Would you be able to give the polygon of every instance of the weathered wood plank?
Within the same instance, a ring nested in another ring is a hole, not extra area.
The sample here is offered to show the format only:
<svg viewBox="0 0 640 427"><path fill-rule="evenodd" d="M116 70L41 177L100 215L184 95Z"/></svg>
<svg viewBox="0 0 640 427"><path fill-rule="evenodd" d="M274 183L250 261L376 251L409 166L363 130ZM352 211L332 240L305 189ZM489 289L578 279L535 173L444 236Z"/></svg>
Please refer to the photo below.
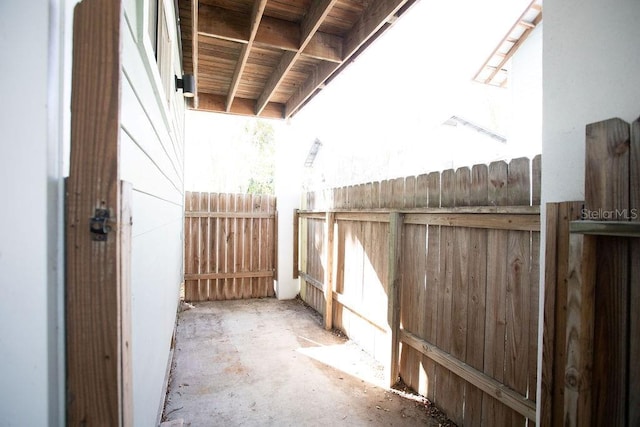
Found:
<svg viewBox="0 0 640 427"><path fill-rule="evenodd" d="M435 361L447 370L469 382L502 403L520 414L531 419L535 419L535 404L492 378L483 373L456 359L446 352L442 351L439 347L432 344L405 330L401 330L401 341L420 351L428 357Z"/></svg>
<svg viewBox="0 0 640 427"><path fill-rule="evenodd" d="M629 351L629 394L628 425L640 425L640 371L636 362L640 359L640 240L632 239L630 243L630 276L629 280L630 286L630 301L629 310L630 314L629 327L630 344ZM640 171L640 118L631 124L630 145L630 206L629 216L633 222L640 222L640 216Z"/></svg>
<svg viewBox="0 0 640 427"><path fill-rule="evenodd" d="M366 219L372 221L388 222L388 218L382 221L382 216L392 211L397 211L401 213L414 215L429 214L447 215L448 214L458 214L462 215L475 214L535 215L540 215L540 206L472 206L450 207L403 208L395 209L389 208L356 209L335 209L313 210L300 210L300 217L311 218L324 219L324 213L329 210L338 214L348 216L350 220L362 220L361 216L374 216L381 215L375 219Z"/></svg>
<svg viewBox="0 0 640 427"><path fill-rule="evenodd" d="M597 272L597 282L595 288L595 297L598 302L595 309L593 375L593 394L599 397L593 400L593 421L597 426L609 423L613 425L626 425L627 407L627 355L629 278L628 273L629 269L628 260L629 242L624 238L603 237L598 239ZM619 119L613 119L588 125L586 129L585 188L585 206L590 211L599 211L628 212L630 191L629 174L630 158L629 154L630 134L629 124Z"/></svg>
<svg viewBox="0 0 640 427"><path fill-rule="evenodd" d="M125 269L130 263L130 238L125 232L130 226L130 217L126 211L130 201L122 200L120 177L119 140L120 126L121 46L122 3L117 1L86 0L75 6L73 24L73 58L71 100L71 146L70 173L66 185L66 267L65 295L67 423L71 425L100 424L117 426L130 425L132 398L130 391L131 379L124 376L130 373L130 369L123 370L124 363L128 367L131 360L122 360L129 355L122 347L130 326L123 323L126 306L128 283ZM93 241L89 220L96 215L96 209L106 209L109 213L111 230L104 241ZM91 72L98 66L101 73Z"/></svg>
<svg viewBox="0 0 640 427"><path fill-rule="evenodd" d="M416 229L415 233L420 239L415 257L418 258L419 268L418 295L417 300L417 334L430 342L436 342L437 314L437 302L436 298L439 262L439 226L425 226ZM431 359L419 353L418 363L419 373L417 390L422 394L433 401L435 393L436 365ZM426 207L428 205L429 183L427 173L416 178L415 193L416 206ZM413 252L404 252L410 254Z"/></svg>
<svg viewBox="0 0 640 427"><path fill-rule="evenodd" d="M413 238L402 240L402 253L411 255L400 258L401 280L399 306L400 304L400 319L402 326L417 333L423 312L419 309L420 285L424 280L424 253L426 245L424 226L404 225L403 233ZM419 380L419 360L423 357L412 348L403 348L401 353L399 374L406 384L416 390L420 389ZM408 208L415 207L415 177L408 177L402 180L403 194L401 207ZM399 202L399 197L394 194L394 198Z"/></svg>
<svg viewBox="0 0 640 427"><path fill-rule="evenodd" d="M484 362L484 347L487 288L487 231L483 230L471 229L469 233L468 276L467 331L467 352L464 361L470 366L482 372ZM474 165L471 170L470 203L477 206L482 206L488 204L488 167L484 165ZM483 392L474 385L467 383L465 394L465 425L474 426L481 426L482 412Z"/></svg>
<svg viewBox="0 0 640 427"><path fill-rule="evenodd" d="M452 260L453 268L452 273L451 332L451 355L460 360L465 360L467 351L467 336L469 269L468 261L470 249L470 232L468 228L457 227L452 230L453 241ZM448 417L460 424L466 424L465 415L465 381L454 375L450 379L450 386L453 411L447 412ZM456 206L468 206L470 202L470 196L471 176L469 168L458 168L455 173L454 196L454 202Z"/></svg>
<svg viewBox="0 0 640 427"><path fill-rule="evenodd" d="M402 215L398 213L390 213L389 232L388 261L388 323L391 333L391 350L388 384L391 386L395 384L399 377L400 325L400 295L401 277L400 266L402 243L402 230L403 228Z"/></svg>
<svg viewBox="0 0 640 427"><path fill-rule="evenodd" d="M420 174L416 179L416 186L415 207L427 207L428 205L429 182L429 178L428 174Z"/></svg>
<svg viewBox="0 0 640 427"><path fill-rule="evenodd" d="M209 273L209 229L208 224L209 222L207 218L199 218L198 221L199 225L198 234L199 239L198 248L198 273ZM202 279L199 280L195 296L195 301L206 301L208 298L208 294L209 280ZM209 203L209 193L198 193L198 209L203 210L208 209Z"/></svg>
<svg viewBox="0 0 640 427"><path fill-rule="evenodd" d="M527 391L528 376L529 326L531 313L530 298L531 287L529 282L530 260L530 232L508 231L507 290L506 301L507 309L505 369L505 384L525 396ZM525 158L518 158L511 161L508 168L508 182L507 187L508 201L509 205L530 205L530 179L529 160ZM520 414L512 414L511 421L513 425L524 424L524 420Z"/></svg>
<svg viewBox="0 0 640 427"><path fill-rule="evenodd" d="M489 230L487 234L487 288L485 330L484 365L483 372L502 384L504 380L506 329L507 258L508 236L507 231ZM494 162L489 165L488 172L488 204L499 206L508 204L507 191L508 169L506 162ZM483 420L486 420L487 425L509 425L512 420L507 420L507 411L500 402L484 395L482 407Z"/></svg>
<svg viewBox="0 0 640 427"><path fill-rule="evenodd" d="M232 243L233 261L231 269L234 273L241 272L242 248L242 219L237 217L233 219L233 234L231 239ZM233 294L235 299L240 299L243 297L242 290L243 278L233 278ZM242 194L234 194L232 197L233 212L242 212Z"/></svg>
<svg viewBox="0 0 640 427"><path fill-rule="evenodd" d="M440 201L440 193L441 178L440 173L436 172L432 172L428 174L428 202L427 206L433 208L438 208L441 206Z"/></svg>
<svg viewBox="0 0 640 427"><path fill-rule="evenodd" d="M570 235L567 284L566 341L566 363L563 377L565 386L563 426L578 426L589 425L593 422L592 415L592 393L593 343L595 304L596 260L596 237L575 235Z"/></svg>
<svg viewBox="0 0 640 427"><path fill-rule="evenodd" d="M612 119L605 121L591 124L586 127L585 201L586 208L592 211L605 210L612 210L628 208L629 204L629 164L630 160L629 153L630 135L629 124L619 119Z"/></svg>
<svg viewBox="0 0 640 427"><path fill-rule="evenodd" d="M427 301L427 306L430 314L427 318L430 324L426 325L427 333L425 336L429 342L437 343L440 329L440 314L439 310L442 297L443 281L442 283L443 274L440 270L442 263L442 254L440 253L441 243L443 242L442 229L439 225L429 225L427 228L429 243L427 258L427 290L429 297ZM427 377L429 381L427 393L427 397L433 402L435 402L441 397L436 393L443 388L439 383L442 370L436 366L435 362L425 356L429 360L425 365L425 369ZM432 172L427 175L427 206L431 208L440 208L440 172Z"/></svg>
<svg viewBox="0 0 640 427"><path fill-rule="evenodd" d="M227 279L261 278L273 278L274 274L272 270L267 270L263 271L246 271L218 273L209 273L187 274L185 275L185 279L190 280L204 280Z"/></svg>
<svg viewBox="0 0 640 427"><path fill-rule="evenodd" d="M427 240L426 279L424 292L425 298L425 304L422 306L425 317L423 324L423 331L425 339L430 342L437 342L437 337L439 324L438 317L438 294L440 287L440 250L441 226L427 226ZM436 364L429 357L423 356L423 364L427 383L423 385L426 389L425 396L433 402L436 397L437 380Z"/></svg>
<svg viewBox="0 0 640 427"><path fill-rule="evenodd" d="M490 163L489 168L489 185L488 189L489 195L489 205L504 206L508 205L507 181L508 179L508 166L506 162L502 161L499 161Z"/></svg>
<svg viewBox="0 0 640 427"><path fill-rule="evenodd" d="M224 258L221 267L222 272L227 273L233 272L233 219L229 218L225 218L224 221L223 232L224 234L221 242L224 253ZM226 278L223 283L224 297L226 300L234 298L233 289L233 279ZM224 194L224 200L220 207L226 211L233 211L233 195L229 194Z"/></svg>
<svg viewBox="0 0 640 427"><path fill-rule="evenodd" d="M218 244L219 220L216 218L210 217L207 218L209 230L209 238L208 242L209 252L207 263L207 271L212 273L216 272L218 256ZM212 300L212 301L220 299L218 280L212 278L209 282L208 300ZM216 193L211 193L209 196L209 207L208 212L214 212L218 210L219 195Z"/></svg>
<svg viewBox="0 0 640 427"><path fill-rule="evenodd" d="M244 272L251 271L251 253L252 249L251 220L246 218L241 219L242 233L242 250L241 271ZM245 279L242 280L242 298L250 298L253 296L252 291L252 283L251 279ZM252 212L252 194L245 194L242 198L242 212Z"/></svg>
<svg viewBox="0 0 640 427"><path fill-rule="evenodd" d="M198 254L199 250L198 221L197 219L191 219L189 222L188 228L185 229L188 234L190 240L187 244L187 252L188 260L185 266L186 271L193 273L198 273ZM198 283L196 282L185 282L185 300L193 302ZM188 209L196 209L192 204L197 203L197 197L194 193L190 192L185 197L185 203Z"/></svg>
<svg viewBox="0 0 640 427"><path fill-rule="evenodd" d="M558 277L557 242L558 236L559 208L559 203L546 203L546 228L545 263L543 327L542 355L541 379L540 422L540 427L548 427L552 426L553 410L554 365L556 325L556 293Z"/></svg>
<svg viewBox="0 0 640 427"><path fill-rule="evenodd" d="M536 206L541 204L541 185L542 165L541 154L534 157L531 163L531 169L532 205Z"/></svg>
<svg viewBox="0 0 640 427"><path fill-rule="evenodd" d="M251 206L252 218L250 222L250 229L251 237L250 261L249 266L251 271L255 271L260 268L259 261L261 241L260 238L260 219L252 215L259 215L264 213L258 211L260 210L260 195L251 194ZM251 296L254 298L261 296L260 289L260 280L256 278L251 278Z"/></svg>
<svg viewBox="0 0 640 427"><path fill-rule="evenodd" d="M538 356L538 341L539 309L540 253L540 233L534 231L531 235L531 260L529 274L530 296L529 344L528 345L528 372L527 391L526 395L531 401L536 401L538 372L537 366Z"/></svg>
<svg viewBox="0 0 640 427"><path fill-rule="evenodd" d="M277 201L275 197L271 196L265 196L268 200L269 212L274 214L274 217L268 220L267 223L269 228L268 251L268 267L273 270L276 278L278 273L277 268L277 247L278 243L277 236L278 235L277 228L278 223L277 218L278 214L277 209ZM272 297L275 296L275 289L273 280L267 278L267 292L266 296Z"/></svg>
<svg viewBox="0 0 640 427"><path fill-rule="evenodd" d="M438 305L438 321L436 345L442 350L450 354L452 343L452 327L451 323L452 315L453 269L453 259L454 229L450 227L441 227L440 248L440 270L439 288L437 293ZM450 414L455 413L457 402L452 401L450 397L454 391L450 371L438 365L436 369L436 403L445 413ZM455 174L453 170L447 170L441 173L440 202L442 207L452 207L455 203ZM463 420L452 419L458 424Z"/></svg>
<svg viewBox="0 0 640 427"><path fill-rule="evenodd" d="M333 309L332 309L334 285L333 281L335 264L334 254L335 222L335 218L333 213L329 212L326 214L325 227L325 233L324 250L325 268L324 281L323 285L324 289L325 306L324 313L324 325L325 329L332 330Z"/></svg>
<svg viewBox="0 0 640 427"><path fill-rule="evenodd" d="M555 349L553 357L553 386L552 390L553 408L553 415L552 424L561 423L564 419L565 386L564 380L567 357L566 352L567 328L567 316L568 290L567 285L570 274L569 264L570 244L570 221L580 217L582 209L582 203L578 202L559 203L559 218L557 228L557 254L556 269L557 273L555 299L555 338L554 343Z"/></svg>
<svg viewBox="0 0 640 427"><path fill-rule="evenodd" d="M199 234L198 219L194 218L185 218L185 237L186 243L185 258L185 274L195 274L199 272ZM185 301L195 301L198 282L185 280ZM192 192L188 192L185 197L185 209L190 210L194 210L199 205L197 193Z"/></svg>
<svg viewBox="0 0 640 427"><path fill-rule="evenodd" d="M227 229L228 218L217 218L217 256L215 273L226 273L226 259L227 255L226 251ZM216 287L218 300L223 300L227 299L227 294L226 279L218 279ZM219 212L225 212L227 209L227 194L220 193L222 194L218 194L218 208Z"/></svg>
<svg viewBox="0 0 640 427"><path fill-rule="evenodd" d="M404 192L405 178L396 178L391 181L392 192L392 196L390 208L397 209L404 207Z"/></svg>

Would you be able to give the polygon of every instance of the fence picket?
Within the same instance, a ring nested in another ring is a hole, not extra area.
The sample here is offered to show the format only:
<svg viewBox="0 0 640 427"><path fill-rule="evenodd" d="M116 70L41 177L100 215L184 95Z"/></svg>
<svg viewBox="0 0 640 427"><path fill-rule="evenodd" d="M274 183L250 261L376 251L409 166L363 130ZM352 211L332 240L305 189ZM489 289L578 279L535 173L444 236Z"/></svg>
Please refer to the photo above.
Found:
<svg viewBox="0 0 640 427"><path fill-rule="evenodd" d="M348 211L335 214L340 228L336 234L338 249L336 264L338 271L333 308L333 324L361 343L372 353L384 358L389 352L379 351L381 345L388 346L391 335L375 314L391 309L385 303L389 297L388 269L389 221L387 212L399 211L403 219L399 271L401 342L399 373L404 382L428 397L458 424L476 426L525 424L525 415L531 421L536 410L531 388L537 376L534 360L537 353L537 281L539 267L536 259L539 253L539 224L521 231L505 214L538 215L539 209L526 209L539 202L539 157L532 161L517 158L509 165L503 162L431 173L336 189L333 208ZM307 271L302 275L310 283L322 283L322 267L315 268L312 260L324 252L320 241L307 235ZM315 206L313 212L300 212L306 223L323 224L318 218L331 206ZM313 304L313 285L305 285L305 301ZM518 391L496 392L493 387L500 382ZM442 362L440 357L450 358L451 364ZM313 232L313 226L308 225L308 234ZM430 353L431 345L438 354ZM438 225L429 225L435 218Z"/></svg>
<svg viewBox="0 0 640 427"><path fill-rule="evenodd" d="M506 321L507 262L507 232L503 230L487 230L487 288L485 332L484 372L498 381L504 382L504 372ZM490 163L488 170L488 201L490 205L499 206L507 205L507 190L508 168L506 162L501 161ZM491 397L484 395L483 399L482 418L490 425L508 425L507 416L508 409Z"/></svg>

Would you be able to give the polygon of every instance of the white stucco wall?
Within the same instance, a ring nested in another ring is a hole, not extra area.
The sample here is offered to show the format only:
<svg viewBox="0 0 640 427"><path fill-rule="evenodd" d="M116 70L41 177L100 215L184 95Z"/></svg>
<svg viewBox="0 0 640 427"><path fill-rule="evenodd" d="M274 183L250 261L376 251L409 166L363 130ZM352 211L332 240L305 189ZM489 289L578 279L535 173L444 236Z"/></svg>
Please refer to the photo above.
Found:
<svg viewBox="0 0 640 427"><path fill-rule="evenodd" d="M640 64L639 44L640 40L640 2L636 0L619 0L615 2L596 0L544 0L543 67L542 188L542 207L548 202L584 200L585 125L614 117L619 117L630 122L640 115L640 86L637 81ZM542 322L540 321L538 365L540 369L542 354ZM546 235L543 227L541 247L545 246ZM544 283L542 283L540 300L544 301ZM540 400L540 376L538 382L538 403ZM541 223L546 224L543 207ZM541 271L544 271L544 259L541 259Z"/></svg>
<svg viewBox="0 0 640 427"><path fill-rule="evenodd" d="M640 2L636 0L618 0L614 2L595 0L544 0L544 17L543 116L543 160L542 195L545 202L557 201L580 200L584 199L584 143L585 125L618 116L627 121L635 120L640 114L640 86L637 81L640 68Z"/></svg>
<svg viewBox="0 0 640 427"><path fill-rule="evenodd" d="M300 203L303 179L303 166L306 155L307 144L301 142L299 135L292 126L285 124L277 127L275 175L275 191L277 199L278 221L278 274L276 280L276 298L281 299L291 299L296 297L300 290L299 280L293 278L293 211L300 208Z"/></svg>
<svg viewBox="0 0 640 427"><path fill-rule="evenodd" d="M3 55L0 79L4 83L1 96L0 115L0 279L0 376L0 426L34 426L61 425L63 421L63 373L61 320L62 282L62 150L61 137L63 117L62 50L64 10L58 1L35 0L30 2L0 1L0 49Z"/></svg>
<svg viewBox="0 0 640 427"><path fill-rule="evenodd" d="M509 77L509 84L512 97L511 106L511 118L508 139L508 150L512 157L526 156L531 157L541 153L542 145L542 84L543 23L540 23L532 32L518 50L511 60L511 67Z"/></svg>

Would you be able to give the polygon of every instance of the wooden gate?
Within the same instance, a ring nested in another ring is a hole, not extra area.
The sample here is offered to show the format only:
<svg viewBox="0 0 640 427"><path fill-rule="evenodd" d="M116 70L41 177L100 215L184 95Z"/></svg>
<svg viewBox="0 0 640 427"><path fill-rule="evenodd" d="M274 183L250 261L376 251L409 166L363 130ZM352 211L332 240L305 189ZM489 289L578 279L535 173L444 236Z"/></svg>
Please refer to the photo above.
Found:
<svg viewBox="0 0 640 427"><path fill-rule="evenodd" d="M185 301L193 301L242 299L274 296L273 280L275 276L276 256L276 196L263 195L185 192Z"/></svg>

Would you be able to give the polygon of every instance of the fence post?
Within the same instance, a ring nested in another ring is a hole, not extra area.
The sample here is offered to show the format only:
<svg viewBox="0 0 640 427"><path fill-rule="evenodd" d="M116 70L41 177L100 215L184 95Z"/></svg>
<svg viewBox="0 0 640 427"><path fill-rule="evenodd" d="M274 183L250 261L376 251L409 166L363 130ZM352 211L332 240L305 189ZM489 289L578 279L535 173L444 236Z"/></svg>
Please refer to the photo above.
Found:
<svg viewBox="0 0 640 427"><path fill-rule="evenodd" d="M325 220L325 238L324 242L325 260L325 269L323 289L324 289L325 304L324 323L325 329L329 330L332 329L332 308L334 279L334 272L335 268L334 263L334 230L335 214L332 212L327 212Z"/></svg>
<svg viewBox="0 0 640 427"><path fill-rule="evenodd" d="M388 322L391 332L391 351L388 383L391 387L398 381L399 374L399 360L400 332L399 328L400 318L400 292L401 276L400 267L403 220L403 215L398 212L390 212L389 233L388 284Z"/></svg>

